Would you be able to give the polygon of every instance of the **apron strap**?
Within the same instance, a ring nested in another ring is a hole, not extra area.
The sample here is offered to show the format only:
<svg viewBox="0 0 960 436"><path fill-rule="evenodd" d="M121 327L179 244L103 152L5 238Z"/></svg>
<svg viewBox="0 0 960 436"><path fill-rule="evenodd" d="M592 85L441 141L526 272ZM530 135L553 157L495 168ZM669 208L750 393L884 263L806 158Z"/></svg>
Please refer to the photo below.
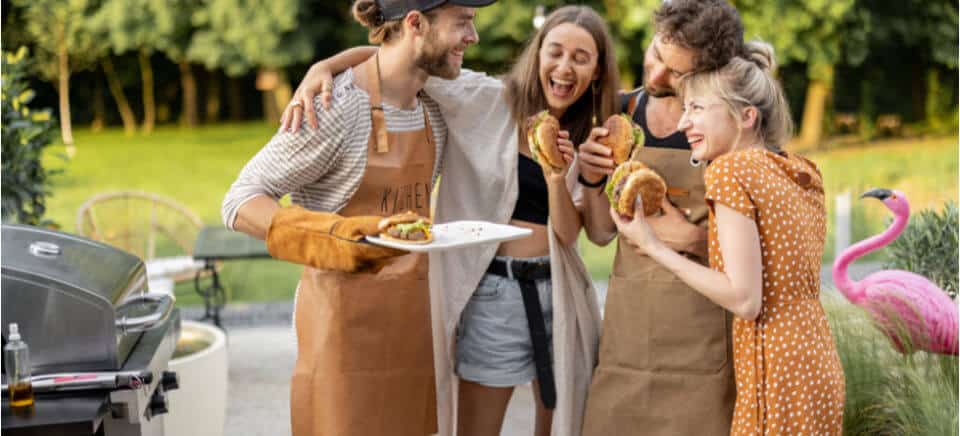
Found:
<svg viewBox="0 0 960 436"><path fill-rule="evenodd" d="M366 83L370 98L372 127L376 145L376 151L379 153L385 153L389 152L389 145L388 136L385 124L385 115L382 101L379 62L379 52L377 52L372 60L368 62L367 66ZM421 93L418 93L418 100L423 112L426 140L431 147L435 148L434 139L428 111L421 97ZM370 68L374 69L371 73Z"/></svg>
<svg viewBox="0 0 960 436"><path fill-rule="evenodd" d="M386 128L384 111L382 103L380 83L379 52L377 52L372 60L367 61L365 79L370 98L372 126L376 145L376 149L378 153L387 153L389 150L389 146Z"/></svg>
<svg viewBox="0 0 960 436"><path fill-rule="evenodd" d="M434 141L434 137L430 120L429 113L426 106L423 101L422 96L423 90L418 93L418 100L420 105L422 109L422 113L424 121L424 131L426 136L426 140L429 145L432 149L436 150L436 146Z"/></svg>
<svg viewBox="0 0 960 436"><path fill-rule="evenodd" d="M640 99L643 93L642 89L638 94L634 96L629 99L627 105L627 113L631 119L633 118L638 105Z"/></svg>

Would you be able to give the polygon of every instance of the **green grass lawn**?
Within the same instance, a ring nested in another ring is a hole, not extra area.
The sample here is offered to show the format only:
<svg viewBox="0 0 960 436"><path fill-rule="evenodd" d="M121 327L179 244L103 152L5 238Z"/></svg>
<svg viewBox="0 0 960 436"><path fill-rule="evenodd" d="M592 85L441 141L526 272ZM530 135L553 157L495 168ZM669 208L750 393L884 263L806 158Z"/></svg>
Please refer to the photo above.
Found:
<svg viewBox="0 0 960 436"><path fill-rule="evenodd" d="M135 190L151 192L172 198L198 214L205 223L215 225L221 224L220 207L224 194L243 166L272 136L274 129L263 123L221 124L192 130L163 126L149 136L125 136L121 130L111 129L98 133L82 130L75 131L76 154L68 162L59 157L65 151L62 146L52 148L44 161L48 167L62 169L63 173L55 177L51 196L48 200L48 217L61 225L64 231L75 232L76 210L94 194L112 191ZM232 261L224 264L222 276L231 301L260 301L292 298L300 270L298 266L269 260ZM199 304L202 300L193 292L193 282L177 285L178 302L183 305Z"/></svg>
<svg viewBox="0 0 960 436"><path fill-rule="evenodd" d="M48 217L61 225L64 231L75 232L75 215L81 204L93 195L109 191L138 190L156 193L175 199L199 215L206 224L220 224L220 206L224 194L242 167L271 137L276 128L263 123L217 125L190 130L174 127L161 127L151 135L126 137L121 130L111 129L96 134L82 129L75 132L76 153L70 161L60 158L64 150L62 146L53 146L45 158L46 166L64 170L54 180L52 195L48 200ZM957 137L935 139L890 141L857 148L847 148L806 154L821 166L825 178L831 229L826 256L832 259L832 200L836 194L848 189L856 196L871 187L899 189L907 193L915 210L925 207L938 207L948 200L957 198L958 156ZM226 262L222 275L232 301L265 301L291 298L299 275L299 267L271 260ZM853 241L858 240L883 229L887 212L878 201L854 200L853 219ZM605 279L609 274L616 243L600 248L583 239L581 245L585 260L594 277ZM201 300L192 293L192 284L180 284L177 291L180 304L196 304Z"/></svg>

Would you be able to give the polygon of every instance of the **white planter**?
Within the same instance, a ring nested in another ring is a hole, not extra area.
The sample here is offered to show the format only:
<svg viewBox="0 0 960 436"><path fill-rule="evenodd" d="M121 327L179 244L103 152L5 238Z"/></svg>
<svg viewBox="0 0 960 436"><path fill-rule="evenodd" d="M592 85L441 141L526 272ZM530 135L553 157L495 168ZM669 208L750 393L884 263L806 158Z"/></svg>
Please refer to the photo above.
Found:
<svg viewBox="0 0 960 436"><path fill-rule="evenodd" d="M168 392L169 402L169 411L164 420L165 434L173 436L223 436L227 406L228 358L226 337L222 330L212 325L191 321L182 321L181 336L176 349L180 350L186 346L201 344L201 348L191 353L172 359L169 363L169 369L179 375L179 389Z"/></svg>

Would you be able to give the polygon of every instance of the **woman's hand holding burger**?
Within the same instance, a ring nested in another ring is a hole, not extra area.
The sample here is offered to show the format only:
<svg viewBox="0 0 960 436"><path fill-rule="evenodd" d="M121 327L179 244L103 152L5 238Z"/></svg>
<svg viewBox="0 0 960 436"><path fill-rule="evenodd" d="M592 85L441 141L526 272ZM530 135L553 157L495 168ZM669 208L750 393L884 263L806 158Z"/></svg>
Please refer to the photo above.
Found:
<svg viewBox="0 0 960 436"><path fill-rule="evenodd" d="M650 254L663 245L653 228L649 225L646 218L640 213L634 214L630 217L625 216L618 212L616 207L610 207L610 215L618 230L620 236L625 243L641 254ZM637 196L635 202L634 208L637 210L643 210L644 206L643 201L641 196Z"/></svg>
<svg viewBox="0 0 960 436"><path fill-rule="evenodd" d="M574 145L570 140L569 132L561 129L558 120L547 112L544 111L532 117L528 122L527 141L532 157L543 168L544 176L548 179L558 176L562 178L566 173L573 161L575 150Z"/></svg>

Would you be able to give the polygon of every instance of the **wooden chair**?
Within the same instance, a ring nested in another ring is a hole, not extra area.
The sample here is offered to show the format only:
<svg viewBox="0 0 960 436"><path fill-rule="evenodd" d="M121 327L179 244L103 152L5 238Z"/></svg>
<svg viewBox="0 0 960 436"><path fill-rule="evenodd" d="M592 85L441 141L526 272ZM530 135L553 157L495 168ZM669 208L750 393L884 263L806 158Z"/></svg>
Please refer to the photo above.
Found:
<svg viewBox="0 0 960 436"><path fill-rule="evenodd" d="M77 212L76 232L84 237L103 242L134 254L143 259L146 264L151 290L155 288L172 288L174 282L190 279L203 267L202 263L193 260L191 255L197 235L203 223L197 215L176 201L152 193L128 191L99 194L87 200Z"/></svg>

